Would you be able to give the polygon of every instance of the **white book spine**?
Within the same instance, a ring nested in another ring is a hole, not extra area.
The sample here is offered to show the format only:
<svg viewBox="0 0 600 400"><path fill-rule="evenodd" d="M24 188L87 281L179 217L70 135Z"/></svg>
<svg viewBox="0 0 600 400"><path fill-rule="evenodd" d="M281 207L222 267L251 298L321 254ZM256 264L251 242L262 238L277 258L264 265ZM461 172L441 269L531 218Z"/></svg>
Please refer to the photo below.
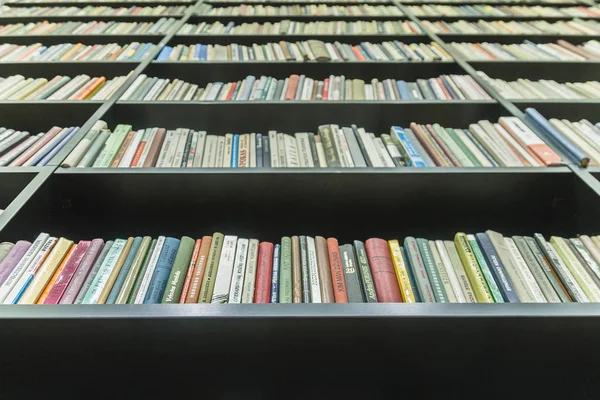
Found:
<svg viewBox="0 0 600 400"><path fill-rule="evenodd" d="M310 148L310 140L307 133L296 133L296 142L298 151L299 161L300 167L305 168L314 168L314 161L312 158L312 154Z"/></svg>
<svg viewBox="0 0 600 400"><path fill-rule="evenodd" d="M250 168L256 168L256 146L257 148L256 141L256 133L251 133L250 136L250 146L249 150L250 162Z"/></svg>
<svg viewBox="0 0 600 400"><path fill-rule="evenodd" d="M257 265L258 255L259 241L255 239L250 239L248 246L248 253L247 257L245 274L244 279L241 303L253 303L255 286L255 281Z"/></svg>
<svg viewBox="0 0 600 400"><path fill-rule="evenodd" d="M127 240L121 239L116 239L113 244L93 281L88 291L84 297L81 304L96 304L120 255L123 250Z"/></svg>
<svg viewBox="0 0 600 400"><path fill-rule="evenodd" d="M334 144L335 147L339 156L340 163L342 168L344 168L348 167L348 163L346 159L346 155L344 151L343 150L341 142L339 133L340 133L339 127L336 125L330 125L331 129L331 134L333 138Z"/></svg>
<svg viewBox="0 0 600 400"><path fill-rule="evenodd" d="M321 141L319 141L315 143L315 145L317 150L317 154L320 168L327 168L328 166L326 160L326 156L325 154L324 147Z"/></svg>
<svg viewBox="0 0 600 400"><path fill-rule="evenodd" d="M279 167L283 168L287 167L287 164L285 148L285 143L284 134L282 133L277 133L278 155L278 160Z"/></svg>
<svg viewBox="0 0 600 400"><path fill-rule="evenodd" d="M215 166L216 155L217 143L217 135L207 135L204 155L202 163L202 168L214 168Z"/></svg>
<svg viewBox="0 0 600 400"><path fill-rule="evenodd" d="M188 138L190 134L190 129L179 129L180 133L179 134L179 139L177 147L175 151L174 158L172 162L171 167L180 168L183 161L183 158Z"/></svg>
<svg viewBox="0 0 600 400"><path fill-rule="evenodd" d="M7 304L12 304L12 298L10 302L5 302L11 291L16 285L20 278L25 274L29 267L33 262L36 256L48 240L50 236L46 233L40 233L38 236L6 279L0 288L0 302Z"/></svg>
<svg viewBox="0 0 600 400"><path fill-rule="evenodd" d="M134 136L130 144L118 166L119 168L128 167L130 166L134 156L136 152L142 137L144 133L144 129L137 131Z"/></svg>
<svg viewBox="0 0 600 400"><path fill-rule="evenodd" d="M207 136L207 132L205 131L200 131L199 133L198 131L198 136L196 150L194 157L193 166L195 168L199 168L203 166L203 160L206 140Z"/></svg>
<svg viewBox="0 0 600 400"><path fill-rule="evenodd" d="M229 133L225 135L224 154L223 161L221 166L224 168L230 168L231 166L232 155L233 139L233 134Z"/></svg>
<svg viewBox="0 0 600 400"><path fill-rule="evenodd" d="M238 168L248 168L249 166L250 136L249 134L243 134L239 136L238 153Z"/></svg>
<svg viewBox="0 0 600 400"><path fill-rule="evenodd" d="M171 130L166 132L165 136L159 155L156 165L157 168L166 167L166 163L168 154L170 150L173 145L173 137L176 132ZM113 134L110 136L114 136L114 132Z"/></svg>
<svg viewBox="0 0 600 400"><path fill-rule="evenodd" d="M460 283L453 266L451 261L448 255L445 247L443 241L439 240L435 240L435 244L445 269L451 285L454 291L455 296L458 303L467 303L467 300L462 290Z"/></svg>
<svg viewBox="0 0 600 400"><path fill-rule="evenodd" d="M527 289L532 296L535 302L540 303L547 303L547 300L525 261L514 241L512 238L504 238L505 242L514 261L519 274L523 277L523 281L526 285Z"/></svg>
<svg viewBox="0 0 600 400"><path fill-rule="evenodd" d="M338 141L340 146L339 151L344 155L344 159L347 167L354 168L355 166L350 150L348 143L342 129L337 128L334 124L335 128L333 131L336 135L338 137Z"/></svg>
<svg viewBox="0 0 600 400"><path fill-rule="evenodd" d="M373 167L379 168L385 166L382 162L378 152L376 151L374 142L372 141L371 137L363 128L359 128L358 131L370 161L373 165Z"/></svg>
<svg viewBox="0 0 600 400"><path fill-rule="evenodd" d="M292 135L284 134L284 138L286 157L286 166L290 168L296 168L300 166L298 156L298 152L295 139Z"/></svg>
<svg viewBox="0 0 600 400"><path fill-rule="evenodd" d="M142 153L139 161L136 167L140 168L143 167L144 163L147 158L150 148L158 130L157 128L153 128L150 134L147 139L147 141Z"/></svg>
<svg viewBox="0 0 600 400"><path fill-rule="evenodd" d="M268 132L269 138L269 142L271 162L271 166L272 168L276 168L280 167L279 162L279 155L278 137L277 132L272 130Z"/></svg>
<svg viewBox="0 0 600 400"><path fill-rule="evenodd" d="M149 261L148 266L143 277L137 294L134 300L134 304L143 304L147 292L155 269L166 238L165 236L159 236L157 240L156 245L152 254Z"/></svg>
<svg viewBox="0 0 600 400"><path fill-rule="evenodd" d="M310 282L311 298L311 303L321 303L322 301L320 291L320 285L318 273L317 258L316 251L315 242L314 238L306 236L307 242L308 265Z"/></svg>
<svg viewBox="0 0 600 400"><path fill-rule="evenodd" d="M224 152L225 144L225 137L223 136L218 136L217 141L216 154L215 163L215 167L218 167L217 168L222 165L223 161Z"/></svg>
<svg viewBox="0 0 600 400"><path fill-rule="evenodd" d="M241 303L246 266L247 255L248 253L249 239L238 238L232 277L229 294L229 303L233 303L237 304Z"/></svg>
<svg viewBox="0 0 600 400"><path fill-rule="evenodd" d="M218 267L212 296L211 303L228 303L235 257L236 246L237 240L237 236L227 235L224 238Z"/></svg>

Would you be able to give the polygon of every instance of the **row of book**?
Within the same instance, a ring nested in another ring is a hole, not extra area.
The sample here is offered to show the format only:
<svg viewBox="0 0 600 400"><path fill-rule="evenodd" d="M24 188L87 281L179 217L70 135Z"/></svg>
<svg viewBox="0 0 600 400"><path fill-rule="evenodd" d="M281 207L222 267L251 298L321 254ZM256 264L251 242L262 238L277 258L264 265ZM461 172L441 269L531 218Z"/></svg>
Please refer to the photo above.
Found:
<svg viewBox="0 0 600 400"><path fill-rule="evenodd" d="M395 34L419 34L423 33L421 29L416 23L407 20L402 21L318 21L306 22L287 20L283 20L275 22L256 23L245 23L237 24L232 21L225 24L219 21L215 22L203 22L196 24L185 23L178 33L182 35L205 34L222 35L226 34L239 35L246 35L250 34L259 35L284 35L299 34L338 35Z"/></svg>
<svg viewBox="0 0 600 400"><path fill-rule="evenodd" d="M120 44L114 43L87 45L80 43L75 44L71 43L67 43L45 46L41 43L35 43L30 45L4 44L0 44L0 62L37 61L43 62L58 61L70 62L77 61L139 61L149 57L157 48L157 45L150 43L133 42L128 44Z"/></svg>
<svg viewBox="0 0 600 400"><path fill-rule="evenodd" d="M466 59L471 60L524 60L573 61L596 61L600 60L600 42L596 40L591 40L578 45L573 44L564 40L559 40L555 43L535 43L526 39L523 43L519 44L484 43L456 42L449 43L448 46Z"/></svg>
<svg viewBox="0 0 600 400"><path fill-rule="evenodd" d="M43 21L37 22L8 24L0 25L0 36L31 35L117 35L130 34L163 35L172 31L178 23L178 19L164 17L152 22L128 22L106 21L91 21L87 22L79 21L55 22Z"/></svg>
<svg viewBox="0 0 600 400"><path fill-rule="evenodd" d="M479 4L455 6L451 6L435 4L427 4L416 6L412 5L407 7L418 17L427 16L441 17L456 16L483 16L516 17L520 18L527 17L565 17L596 18L600 17L600 8L596 6L592 7L577 6L575 7L559 7L536 6L508 5L495 6L488 4Z"/></svg>
<svg viewBox="0 0 600 400"><path fill-rule="evenodd" d="M206 3L201 3L195 10L196 14L216 16L389 16L402 16L404 14L400 8L394 5L371 5L367 4L340 6L321 4L304 5L300 4L286 6L254 5L241 4L237 6L223 7L215 7Z"/></svg>
<svg viewBox="0 0 600 400"><path fill-rule="evenodd" d="M586 20L577 19L561 21L551 22L542 20L528 21L507 21L503 20L489 21L482 20L476 21L468 21L462 20L454 22L442 21L423 21L422 24L428 30L437 34L466 34L477 35L481 34L510 35L558 34L571 35L597 35L600 31L600 22L593 20Z"/></svg>
<svg viewBox="0 0 600 400"><path fill-rule="evenodd" d="M524 4L533 3L556 4L588 4L579 0L485 0L485 4ZM206 0L207 3L280 3L294 3L299 0ZM385 0L327 0L328 3L334 3L338 2L343 3L388 3L391 1ZM436 0L434 1L428 1L438 3L481 4L482 0ZM423 3L425 0L402 0L398 3ZM302 2L313 3L319 3L324 1L322 0L302 0ZM29 2L30 0L6 0L9 2ZM51 1L49 0L31 0L32 2ZM67 0L58 0L62 2ZM79 2L84 0L75 0ZM124 0L127 1L134 1L132 0Z"/></svg>
<svg viewBox="0 0 600 400"><path fill-rule="evenodd" d="M74 77L64 76L58 75L50 80L43 78L26 78L22 75L15 75L4 78L0 78L0 100L32 101L47 100L51 101L72 100L93 100L102 101L107 99L114 94L125 81L128 76L119 76L108 80L104 77L91 77L85 74L81 74Z"/></svg>
<svg viewBox="0 0 600 400"><path fill-rule="evenodd" d="M536 110L532 108L526 108L525 113L526 119L539 130L545 133L550 140L567 155L576 160L583 166L592 165L600 165L600 123L593 124L587 120L583 119L577 122L572 122L566 119L561 119L553 118L547 119Z"/></svg>
<svg viewBox="0 0 600 400"><path fill-rule="evenodd" d="M318 126L318 133L303 132L292 135L272 130L266 134L252 133L218 135L181 128L170 130L151 128L134 131L130 125L118 125L111 134L105 122L99 121L74 148L61 165L67 167L125 168L129 167L190 168L341 168L447 167L511 167L557 165L562 162L561 158L525 124L515 117L501 117L497 124L482 120L464 129L445 128L438 124L410 124L410 128L391 127L389 134L375 135L358 126L342 127L333 124Z"/></svg>
<svg viewBox="0 0 600 400"><path fill-rule="evenodd" d="M66 128L54 127L47 132L33 135L25 131L19 131L2 127L0 130L0 166L9 166L13 167L20 166L45 166L73 137L79 131L79 127L72 127Z"/></svg>
<svg viewBox="0 0 600 400"><path fill-rule="evenodd" d="M319 236L284 236L276 243L218 233L197 239L190 237L137 237L75 241L41 232L33 242L24 240L0 245L4 256L0 263L0 300L4 304L142 304L173 303L407 303L555 303L568 302L591 303L600 302L600 237L583 235L570 239L552 236L548 242L543 235L505 237L500 232L489 231L473 234L457 233L453 241L406 237L403 241L374 238L340 245L338 239Z"/></svg>
<svg viewBox="0 0 600 400"><path fill-rule="evenodd" d="M112 2L117 3L155 3L157 0L6 0L5 3L8 4L33 4L56 3L92 3L92 4L97 2L102 3ZM161 3L168 2L180 3L183 2L191 3L192 4L197 1L191 0L159 0Z"/></svg>
<svg viewBox="0 0 600 400"><path fill-rule="evenodd" d="M165 6L161 5L153 7L149 6L143 7L136 6L126 7L119 7L97 6L90 5L83 7L41 7L37 6L27 7L13 7L5 6L0 8L0 16L5 17L24 17L69 16L151 16L172 15L177 15L185 13L188 7L186 6Z"/></svg>
<svg viewBox="0 0 600 400"><path fill-rule="evenodd" d="M469 75L443 75L437 78L419 79L415 82L407 82L402 80L388 79L379 80L375 78L368 84L364 80L332 75L322 80L314 79L304 75L293 74L286 78L279 79L265 76L258 78L252 75L235 82L211 82L204 87L177 79L149 77L142 73L120 98L126 101L293 101L309 101L313 100L334 101L350 100L363 101L436 100L492 100L491 96Z"/></svg>
<svg viewBox="0 0 600 400"><path fill-rule="evenodd" d="M488 81L500 94L503 97L509 99L600 99L600 82L596 81L559 83L553 80L546 80L532 81L528 79L521 78L515 81L506 81L501 79L491 78L481 71L477 73Z"/></svg>
<svg viewBox="0 0 600 400"><path fill-rule="evenodd" d="M202 44L165 46L155 58L160 61L293 61L297 62L312 61L326 62L357 61L450 61L454 59L437 42L407 44L397 40L378 43L364 42L354 45L337 41L332 43L318 40L306 40L308 41L288 42L284 41L262 44L243 45L234 43L225 45L213 44Z"/></svg>

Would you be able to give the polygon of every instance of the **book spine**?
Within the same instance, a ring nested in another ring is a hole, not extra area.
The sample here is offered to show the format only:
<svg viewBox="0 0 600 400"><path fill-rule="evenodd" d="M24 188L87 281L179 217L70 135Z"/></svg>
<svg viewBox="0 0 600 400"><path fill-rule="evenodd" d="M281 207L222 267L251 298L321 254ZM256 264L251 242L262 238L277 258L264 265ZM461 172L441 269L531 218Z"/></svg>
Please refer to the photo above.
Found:
<svg viewBox="0 0 600 400"><path fill-rule="evenodd" d="M293 285L292 262L292 240L288 237L282 237L281 242L281 251L279 275L279 294L278 299L280 303L292 303L293 297Z"/></svg>
<svg viewBox="0 0 600 400"><path fill-rule="evenodd" d="M410 303L415 303L416 299L410 280L406 266L402 254L402 250L397 240L389 240L388 244L393 263L394 269L402 297L403 302Z"/></svg>
<svg viewBox="0 0 600 400"><path fill-rule="evenodd" d="M493 245L488 237L485 233L477 233L475 236L478 243L490 267L490 271L493 275L505 302L515 303L519 303L520 300L513 286L512 282L505 269Z"/></svg>
<svg viewBox="0 0 600 400"><path fill-rule="evenodd" d="M492 303L494 302L484 277L478 265L472 250L467 240L466 234L462 233L457 233L455 236L455 245L472 288L475 294L475 296L478 302L488 303Z"/></svg>
<svg viewBox="0 0 600 400"><path fill-rule="evenodd" d="M206 268L204 272L202 283L199 296L198 303L209 303L212 298L215 283L215 279L217 275L217 270L222 249L224 237L224 235L218 232L213 234L210 250L208 254Z"/></svg>
<svg viewBox="0 0 600 400"><path fill-rule="evenodd" d="M254 239L250 239L248 247L248 253L246 265L246 270L244 278L244 283L242 295L242 303L254 303L254 298L256 275L258 261L259 245L258 240Z"/></svg>
<svg viewBox="0 0 600 400"><path fill-rule="evenodd" d="M292 303L302 303L303 282L302 277L302 264L300 242L300 238L297 236L292 236L291 239L292 275Z"/></svg>
<svg viewBox="0 0 600 400"><path fill-rule="evenodd" d="M545 254L542 251L533 237L525 237L525 240L530 250L540 265L546 277L554 289L560 300L560 302L571 302L572 300L553 268Z"/></svg>
<svg viewBox="0 0 600 400"><path fill-rule="evenodd" d="M543 268L536 258L526 242L524 237L518 236L514 236L513 239L517 248L522 256L530 271L542 292L547 302L554 303L559 303L561 302L560 298L549 281L543 270Z"/></svg>
<svg viewBox="0 0 600 400"><path fill-rule="evenodd" d="M329 252L326 239L318 235L314 240L314 244L316 252L316 260L318 275L318 282L321 293L321 303L331 303L335 302L333 282L329 258ZM310 252L311 248L310 239L309 240L309 262L310 260Z"/></svg>
<svg viewBox="0 0 600 400"><path fill-rule="evenodd" d="M197 239L195 242L192 254L189 265L187 271L186 276L180 297L179 299L179 303L182 304L186 302L186 300L194 274L195 274L198 257L202 241L201 239Z"/></svg>
<svg viewBox="0 0 600 400"><path fill-rule="evenodd" d="M453 242L451 241L444 241L444 245L446 252L454 270L457 277L458 277L460 286L465 297L465 303L476 303L477 301L475 294L472 288L468 277L457 250Z"/></svg>
<svg viewBox="0 0 600 400"><path fill-rule="evenodd" d="M230 235L226 235L223 240L223 244L220 257L212 295L211 299L211 303L228 303L235 258L237 240L237 236Z"/></svg>
<svg viewBox="0 0 600 400"><path fill-rule="evenodd" d="M200 292L208 257L212 243L212 236L204 236L201 240L200 247L196 258L194 271L190 282L190 286L186 295L185 303L198 303Z"/></svg>
<svg viewBox="0 0 600 400"><path fill-rule="evenodd" d="M388 244L385 240L377 238L371 238L366 241L365 246L369 264L377 296L379 302L402 302L402 297L400 292L399 285L388 248Z"/></svg>
<svg viewBox="0 0 600 400"><path fill-rule="evenodd" d="M166 240L166 236L160 236L157 240L156 245L149 261L148 267L140 283L139 288L134 299L133 304L142 304L145 299L159 258L163 247Z"/></svg>
<svg viewBox="0 0 600 400"><path fill-rule="evenodd" d="M415 278L416 284L415 288L416 288L420 298L423 302L434 303L435 301L435 296L423 261L420 253L416 239L412 237L405 238L404 247L408 257L406 260Z"/></svg>
<svg viewBox="0 0 600 400"><path fill-rule="evenodd" d="M249 240L241 238L237 242L237 246L235 256L232 276L229 294L229 303L234 303L238 304L242 302L242 295L244 280L246 269L246 263L248 252Z"/></svg>
<svg viewBox="0 0 600 400"><path fill-rule="evenodd" d="M467 235L467 239L470 245L476 260L482 272L495 303L505 303L504 298L502 293L496 282L488 264L485 259L481 250L474 235Z"/></svg>
<svg viewBox="0 0 600 400"><path fill-rule="evenodd" d="M299 236L300 246L301 263L301 267L302 289L303 287L302 295L302 299L303 303L311 303L311 292L310 275L308 257L308 245L306 236Z"/></svg>
<svg viewBox="0 0 600 400"><path fill-rule="evenodd" d="M537 284L526 263L512 238L505 238L505 241L516 267L521 275L528 291L533 298L534 302L543 303L548 302Z"/></svg>
<svg viewBox="0 0 600 400"><path fill-rule="evenodd" d="M378 303L378 298L373 280L366 250L364 242L358 241L354 241L354 246L356 250L358 266L361 280L363 287L363 293L365 294L366 302L371 303Z"/></svg>
<svg viewBox="0 0 600 400"><path fill-rule="evenodd" d="M161 303L177 303L180 299L184 284L184 276L189 267L194 249L195 243L194 239L184 236L180 239L180 243L168 278L166 287L162 299Z"/></svg>
<svg viewBox="0 0 600 400"><path fill-rule="evenodd" d="M417 244L419 248L421 257L424 265L426 269L436 302L440 303L444 303L448 302L448 300L445 289L441 281L429 247L428 241L420 238L415 240L417 240Z"/></svg>
<svg viewBox="0 0 600 400"><path fill-rule="evenodd" d="M66 291L68 284L69 284L84 258L87 251L91 244L91 241L80 241L71 255L68 262L65 267L57 278L49 292L43 304L58 304Z"/></svg>
<svg viewBox="0 0 600 400"><path fill-rule="evenodd" d="M281 255L281 248L280 244L275 244L274 247L273 257L271 285L270 300L271 303L279 303L279 275Z"/></svg>
<svg viewBox="0 0 600 400"><path fill-rule="evenodd" d="M573 301L585 303L589 302L584 292L579 286L571 273L557 253L551 244L547 242L541 234L535 234L534 237L542 251L546 256L552 267L562 283L570 297Z"/></svg>
<svg viewBox="0 0 600 400"><path fill-rule="evenodd" d="M331 271L331 275L333 280L333 291L336 304L337 303L348 303L348 297L343 268L338 241L334 238L327 238L327 245L329 256L329 263Z"/></svg>
<svg viewBox="0 0 600 400"><path fill-rule="evenodd" d="M448 254L444 245L443 241L439 240L435 240L435 244L440 260L443 265L443 267L447 274L450 286L450 289L447 289L447 294L452 293L454 294L454 300L450 299L451 302L466 303L466 298L461 288L459 280L457 275L453 267Z"/></svg>
<svg viewBox="0 0 600 400"><path fill-rule="evenodd" d="M307 247L308 271L309 273L310 285L311 303L321 303L326 301L329 302L333 302L332 284L330 275L321 272L324 271L329 272L328 260L326 252L321 258L321 263L319 264L315 239L308 236L306 237ZM322 282L319 280L321 275L326 281ZM327 295L325 299L323 299L323 294ZM325 289L321 289L323 285Z"/></svg>
<svg viewBox="0 0 600 400"><path fill-rule="evenodd" d="M254 298L254 303L269 303L271 290L272 278L272 269L274 246L272 242L261 242L259 246L256 276Z"/></svg>
<svg viewBox="0 0 600 400"><path fill-rule="evenodd" d="M153 275L144 299L144 304L159 304L164 295L168 282L180 245L180 240L172 237L167 237L164 242L162 249L155 266Z"/></svg>

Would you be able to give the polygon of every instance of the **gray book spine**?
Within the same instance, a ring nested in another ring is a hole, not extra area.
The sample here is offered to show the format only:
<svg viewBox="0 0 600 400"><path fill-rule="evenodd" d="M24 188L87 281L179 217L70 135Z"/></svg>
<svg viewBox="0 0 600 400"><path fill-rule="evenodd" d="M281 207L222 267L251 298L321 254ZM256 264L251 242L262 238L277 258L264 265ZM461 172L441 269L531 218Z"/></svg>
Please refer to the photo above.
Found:
<svg viewBox="0 0 600 400"><path fill-rule="evenodd" d="M352 128L344 127L343 126L342 130L347 142L354 164L356 168L366 168L367 164L360 149L360 148L353 131Z"/></svg>
<svg viewBox="0 0 600 400"><path fill-rule="evenodd" d="M547 300L554 303L560 303L561 300L544 272L542 267L527 244L524 238L520 236L514 236L513 239L531 272Z"/></svg>

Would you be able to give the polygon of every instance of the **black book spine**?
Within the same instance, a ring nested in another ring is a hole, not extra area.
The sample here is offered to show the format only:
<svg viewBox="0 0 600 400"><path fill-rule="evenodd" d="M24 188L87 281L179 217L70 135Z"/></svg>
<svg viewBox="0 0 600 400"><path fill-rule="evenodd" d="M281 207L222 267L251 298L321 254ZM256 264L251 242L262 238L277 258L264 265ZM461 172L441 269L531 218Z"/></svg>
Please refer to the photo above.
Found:
<svg viewBox="0 0 600 400"><path fill-rule="evenodd" d="M268 135L263 135L262 139L262 143L263 151L262 150L263 158L263 168L271 168L271 160L269 143L269 139Z"/></svg>
<svg viewBox="0 0 600 400"><path fill-rule="evenodd" d="M314 165L315 168L320 168L320 166L317 149L315 139L315 134L311 132L308 133L309 139L309 144Z"/></svg>
<svg viewBox="0 0 600 400"><path fill-rule="evenodd" d="M303 289L302 293L303 303L311 303L310 278L308 266L308 262L307 241L306 236L300 236L300 245L301 263L301 267L302 285Z"/></svg>
<svg viewBox="0 0 600 400"><path fill-rule="evenodd" d="M362 285L365 296L365 301L369 303L376 303L378 302L376 293L369 265L365 247L363 242L359 241L354 241L354 246L356 250L359 270Z"/></svg>
<svg viewBox="0 0 600 400"><path fill-rule="evenodd" d="M188 133L186 142L183 155L182 160L180 167L184 169L187 165L187 162L189 155L192 140L194 131L190 130Z"/></svg>
<svg viewBox="0 0 600 400"><path fill-rule="evenodd" d="M258 168L262 168L263 166L263 135L261 134L257 134L256 137L256 150L255 148L256 154L256 167Z"/></svg>
<svg viewBox="0 0 600 400"><path fill-rule="evenodd" d="M353 246L349 244L338 246L340 247L341 258L349 303L365 303L365 298L359 276L357 265L358 265Z"/></svg>
<svg viewBox="0 0 600 400"><path fill-rule="evenodd" d="M358 130L358 129L356 125L351 125L351 127L358 143L360 150L361 151L366 162L368 167L373 167L373 164L370 159Z"/></svg>

